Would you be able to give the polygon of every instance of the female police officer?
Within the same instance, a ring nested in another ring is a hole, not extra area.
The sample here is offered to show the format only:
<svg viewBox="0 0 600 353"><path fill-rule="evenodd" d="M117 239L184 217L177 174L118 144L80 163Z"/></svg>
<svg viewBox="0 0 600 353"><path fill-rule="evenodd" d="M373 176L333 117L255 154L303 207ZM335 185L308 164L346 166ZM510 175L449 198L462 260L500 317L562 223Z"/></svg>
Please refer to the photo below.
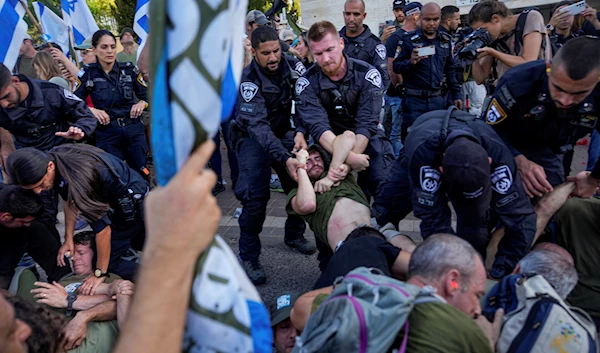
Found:
<svg viewBox="0 0 600 353"><path fill-rule="evenodd" d="M130 280L137 269L137 263L123 260L122 257L130 247L141 251L145 236L143 217L143 200L149 189L149 185L143 178L120 159L95 147L81 144L69 144L56 147L47 153L33 148L23 148L12 153L7 160L7 168L13 182L39 194L42 190L57 189L65 202L65 241L58 252L58 266L65 266L64 256L68 252L73 253L73 238L76 218L78 210L90 224L96 235L96 272L86 279L85 283L81 286L83 294L93 294L97 286L103 282L109 271Z"/></svg>
<svg viewBox="0 0 600 353"><path fill-rule="evenodd" d="M96 133L96 146L117 157L126 160L130 167L147 178L149 174L146 166L148 147L144 131L144 126L139 117L147 106L147 86L137 68L130 63L121 63L116 61L116 41L114 35L106 30L99 30L92 36L92 47L97 59L96 63L86 65L78 75L75 94L84 100L90 95L94 106L91 110L100 123ZM135 97L141 100L137 103Z"/></svg>

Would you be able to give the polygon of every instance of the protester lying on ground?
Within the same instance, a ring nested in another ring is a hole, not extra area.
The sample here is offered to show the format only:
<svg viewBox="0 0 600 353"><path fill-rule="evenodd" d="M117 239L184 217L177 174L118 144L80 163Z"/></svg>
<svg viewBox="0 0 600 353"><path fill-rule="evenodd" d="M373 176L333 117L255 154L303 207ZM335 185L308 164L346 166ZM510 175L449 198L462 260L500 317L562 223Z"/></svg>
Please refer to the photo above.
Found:
<svg viewBox="0 0 600 353"><path fill-rule="evenodd" d="M409 276L408 283L431 291L437 300L415 305L408 318L409 330L406 352L492 352L489 341L473 320L481 314L479 298L484 295L486 274L481 257L469 243L455 236L446 234L438 234L427 238L424 242L417 246L412 255L409 265ZM332 290L332 286L303 294L297 301L291 314L291 321L298 330L303 330L311 314L327 297ZM502 319L500 310L495 323L500 323ZM404 329L399 334L399 340L404 336Z"/></svg>
<svg viewBox="0 0 600 353"><path fill-rule="evenodd" d="M273 345L276 353L290 353L293 349L298 332L291 322L290 318L290 314L295 302L297 299L297 295L291 294L284 294L276 297L269 307L271 321L271 325L273 332Z"/></svg>

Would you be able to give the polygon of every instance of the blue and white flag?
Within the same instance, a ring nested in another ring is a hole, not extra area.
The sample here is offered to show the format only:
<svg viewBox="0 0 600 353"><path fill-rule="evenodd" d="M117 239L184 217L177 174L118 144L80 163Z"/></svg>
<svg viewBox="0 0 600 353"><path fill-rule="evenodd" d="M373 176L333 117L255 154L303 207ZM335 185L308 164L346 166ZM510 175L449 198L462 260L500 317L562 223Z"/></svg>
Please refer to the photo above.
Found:
<svg viewBox="0 0 600 353"><path fill-rule="evenodd" d="M64 22L70 27L72 28L75 44L76 45L81 45L84 40L92 36L99 28L94 19L85 0L61 0L62 9Z"/></svg>
<svg viewBox="0 0 600 353"><path fill-rule="evenodd" d="M57 15L53 11L46 7L40 2L33 2L32 5L43 30L44 33L50 37L46 40L59 44L64 53L69 53L69 26Z"/></svg>
<svg viewBox="0 0 600 353"><path fill-rule="evenodd" d="M163 186L175 174L195 148L218 132L222 119L229 117L234 105L243 66L244 46L242 37L248 0L151 0L151 63L152 144L155 166L159 183ZM182 352L219 352L270 353L272 349L272 334L268 313L256 289L249 280L230 247L219 235L196 262Z"/></svg>
<svg viewBox="0 0 600 353"><path fill-rule="evenodd" d="M149 31L149 12L150 0L138 0L137 2L135 15L134 18L133 31L138 35L139 39L139 46L137 52L137 59L138 59L146 43Z"/></svg>
<svg viewBox="0 0 600 353"><path fill-rule="evenodd" d="M27 34L27 25L23 18L25 10L18 0L0 0L0 60L8 69L12 71L15 65L19 55L19 51L23 41Z"/></svg>

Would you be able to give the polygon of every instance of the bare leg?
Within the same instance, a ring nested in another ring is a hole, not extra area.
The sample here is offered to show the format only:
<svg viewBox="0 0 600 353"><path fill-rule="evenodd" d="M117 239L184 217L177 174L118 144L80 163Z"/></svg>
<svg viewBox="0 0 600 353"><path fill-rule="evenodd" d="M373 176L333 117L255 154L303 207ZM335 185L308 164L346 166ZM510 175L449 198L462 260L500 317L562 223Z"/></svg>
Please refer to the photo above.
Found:
<svg viewBox="0 0 600 353"><path fill-rule="evenodd" d="M355 134L350 131L346 131L342 134L337 136L334 140L332 145L333 149L333 154L330 166L330 169L337 170L339 169L341 165L345 162L353 148L355 143Z"/></svg>

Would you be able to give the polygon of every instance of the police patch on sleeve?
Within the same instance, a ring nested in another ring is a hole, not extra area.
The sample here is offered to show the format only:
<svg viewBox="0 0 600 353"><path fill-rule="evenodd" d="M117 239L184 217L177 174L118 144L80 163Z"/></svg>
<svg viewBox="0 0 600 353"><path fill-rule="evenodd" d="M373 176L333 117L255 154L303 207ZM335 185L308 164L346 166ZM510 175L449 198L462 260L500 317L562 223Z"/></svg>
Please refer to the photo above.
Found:
<svg viewBox="0 0 600 353"><path fill-rule="evenodd" d="M298 97L310 84L310 81L304 77L302 77L298 79L295 86L295 92Z"/></svg>
<svg viewBox="0 0 600 353"><path fill-rule="evenodd" d="M491 103L486 114L486 122L491 125L494 125L499 123L506 119L507 115L500 105L496 99L497 98L494 98Z"/></svg>
<svg viewBox="0 0 600 353"><path fill-rule="evenodd" d="M306 73L306 69L305 67L301 62L297 62L295 66L295 71L300 75L304 75L305 71Z"/></svg>
<svg viewBox="0 0 600 353"><path fill-rule="evenodd" d="M148 87L147 82L144 80L143 75L142 73L139 73L137 77L137 82L143 86L146 87Z"/></svg>
<svg viewBox="0 0 600 353"><path fill-rule="evenodd" d="M491 175L491 181L492 189L497 192L501 194L506 194L512 186L513 180L512 173L509 167L505 165L497 167Z"/></svg>
<svg viewBox="0 0 600 353"><path fill-rule="evenodd" d="M78 77L80 78L84 75L85 71L86 70L82 69L78 72L77 77Z"/></svg>
<svg viewBox="0 0 600 353"><path fill-rule="evenodd" d="M77 101L81 101L81 99L77 96L73 94L73 93L66 89L64 89L64 96L68 99L69 99Z"/></svg>
<svg viewBox="0 0 600 353"><path fill-rule="evenodd" d="M370 69L365 76L365 79L376 87L381 88L382 81L380 73L375 69Z"/></svg>
<svg viewBox="0 0 600 353"><path fill-rule="evenodd" d="M255 84L251 82L242 82L240 86L240 90L242 97L246 102L250 102L258 92L258 86Z"/></svg>
<svg viewBox="0 0 600 353"><path fill-rule="evenodd" d="M375 50L379 57L383 60L385 60L386 56L386 49L384 45L382 44L378 44L375 49Z"/></svg>
<svg viewBox="0 0 600 353"><path fill-rule="evenodd" d="M436 169L432 168L429 166L423 166L420 170L420 181L421 189L426 192L431 193L435 193L439 188L441 184L441 176L440 172Z"/></svg>

